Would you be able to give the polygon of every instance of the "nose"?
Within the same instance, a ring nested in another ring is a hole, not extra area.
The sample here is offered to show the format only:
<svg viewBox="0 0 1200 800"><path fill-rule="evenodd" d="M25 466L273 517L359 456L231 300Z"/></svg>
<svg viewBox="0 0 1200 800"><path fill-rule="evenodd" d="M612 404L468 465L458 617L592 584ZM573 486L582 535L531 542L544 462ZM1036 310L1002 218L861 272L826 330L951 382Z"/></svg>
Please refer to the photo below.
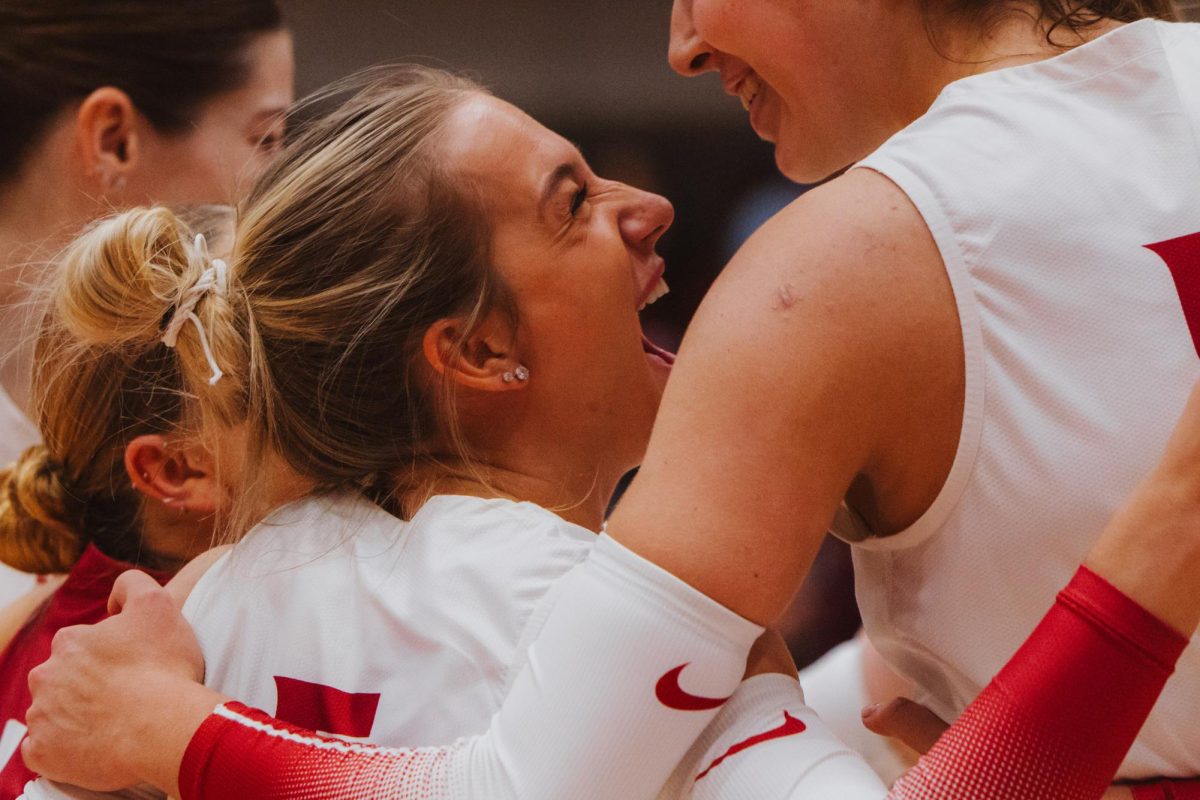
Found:
<svg viewBox="0 0 1200 800"><path fill-rule="evenodd" d="M619 221L621 234L627 244L633 249L644 255L652 254L658 241L670 226L674 218L674 209L671 203L662 196L627 187L630 197L621 210Z"/></svg>
<svg viewBox="0 0 1200 800"><path fill-rule="evenodd" d="M674 0L672 11L668 59L670 64L675 71L686 77L692 77L713 69L713 51L696 32L692 17L692 0Z"/></svg>

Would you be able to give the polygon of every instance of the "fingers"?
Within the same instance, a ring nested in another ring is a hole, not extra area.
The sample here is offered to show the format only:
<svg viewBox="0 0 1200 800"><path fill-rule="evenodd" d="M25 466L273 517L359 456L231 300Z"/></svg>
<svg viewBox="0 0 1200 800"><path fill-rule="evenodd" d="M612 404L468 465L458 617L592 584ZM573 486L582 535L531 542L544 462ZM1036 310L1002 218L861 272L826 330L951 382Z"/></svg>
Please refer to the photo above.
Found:
<svg viewBox="0 0 1200 800"><path fill-rule="evenodd" d="M161 586L146 573L136 570L130 570L121 574L116 580L108 602L108 614L118 614L132 601L147 597L156 593L165 593Z"/></svg>
<svg viewBox="0 0 1200 800"><path fill-rule="evenodd" d="M870 706L863 710L863 723L869 730L878 735L896 739L917 752L923 754L927 752L949 726L926 707L906 698L897 698L888 703Z"/></svg>

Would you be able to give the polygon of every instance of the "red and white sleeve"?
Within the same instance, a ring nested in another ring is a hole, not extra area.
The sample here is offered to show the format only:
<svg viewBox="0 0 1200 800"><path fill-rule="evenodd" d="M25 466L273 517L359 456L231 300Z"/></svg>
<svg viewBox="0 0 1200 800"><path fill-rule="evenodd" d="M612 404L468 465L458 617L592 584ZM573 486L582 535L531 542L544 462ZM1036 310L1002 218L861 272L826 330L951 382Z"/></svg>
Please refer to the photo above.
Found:
<svg viewBox="0 0 1200 800"><path fill-rule="evenodd" d="M608 575L609 591L582 583L567 588L532 652L530 663L486 735L448 748L396 750L325 740L230 703L211 715L192 740L180 774L182 800L236 796L269 800L323 800L542 797L653 798L674 765L712 719L713 700L680 689L675 669L662 674L658 703L639 688L663 666L704 649L704 663L722 661L724 670L702 669L705 688L728 683L736 650L744 657L757 631L738 627L703 604L679 614L681 587L661 580L630 583ZM1092 799L1101 797L1187 643L1185 639L1091 572L1082 568L1023 647L935 746L891 792L891 800L945 800L964 797ZM663 680L674 709L691 701L695 712L663 711ZM567 678L571 691L563 692L554 675L568 666L580 670ZM584 660L565 661L555 647L582 651ZM618 569L625 557L617 555L600 567ZM535 710L506 716L506 710L523 705ZM723 644L702 645L700 630ZM727 624L724 636L716 635L711 622ZM580 589L588 590L588 602L575 602ZM559 643L546 653L547 634Z"/></svg>
<svg viewBox="0 0 1200 800"><path fill-rule="evenodd" d="M1102 796L1145 720L1188 641L1090 570L1081 567L1029 639L932 749L893 787L893 800L947 800L965 797L984 797L995 800L1050 796L1062 800L1091 800Z"/></svg>
<svg viewBox="0 0 1200 800"><path fill-rule="evenodd" d="M355 800L360 797L399 800L470 798L538 800L654 797L681 758L742 680L747 654L762 630L609 538L601 537L588 559L565 576L560 595L521 672L486 733L445 748L398 749L376 748L316 736L235 704L224 704L200 726L185 754L179 778L183 800L228 798Z"/></svg>

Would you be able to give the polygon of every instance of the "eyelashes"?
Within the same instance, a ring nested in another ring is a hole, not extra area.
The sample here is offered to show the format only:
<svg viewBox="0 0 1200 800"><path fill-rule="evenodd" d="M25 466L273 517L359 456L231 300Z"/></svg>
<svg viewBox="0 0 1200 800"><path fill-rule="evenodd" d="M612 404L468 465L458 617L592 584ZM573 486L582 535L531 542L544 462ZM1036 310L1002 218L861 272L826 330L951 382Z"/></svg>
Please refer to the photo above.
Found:
<svg viewBox="0 0 1200 800"><path fill-rule="evenodd" d="M588 185L585 183L573 194L570 206L570 213L572 217L576 216L588 196Z"/></svg>

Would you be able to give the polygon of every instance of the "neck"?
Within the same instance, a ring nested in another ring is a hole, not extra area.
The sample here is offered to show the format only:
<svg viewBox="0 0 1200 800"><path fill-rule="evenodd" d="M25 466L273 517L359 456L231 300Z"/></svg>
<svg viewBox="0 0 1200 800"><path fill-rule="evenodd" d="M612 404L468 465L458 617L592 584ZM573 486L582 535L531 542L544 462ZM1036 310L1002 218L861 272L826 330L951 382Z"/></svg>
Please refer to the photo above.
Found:
<svg viewBox="0 0 1200 800"><path fill-rule="evenodd" d="M604 520L604 515L621 474L605 474L593 464L559 472L551 469L536 470L496 464L454 465L440 462L419 467L413 473L398 476L402 490L401 505L409 516L429 497L438 494L456 494L487 498L502 498L520 502L530 502L548 509L569 522L598 532Z"/></svg>
<svg viewBox="0 0 1200 800"><path fill-rule="evenodd" d="M1024 11L1016 10L1008 13L989 23L985 29L949 29L944 36L935 34L935 40L949 64L952 80L992 71L1041 61L1052 58L1109 32L1125 23L1105 19L1075 31L1064 25L1052 31L1048 23L1029 10Z"/></svg>
<svg viewBox="0 0 1200 800"><path fill-rule="evenodd" d="M50 272L49 264L87 218L87 214L57 179L51 166L46 170L27 168L23 176L0 188L0 355L0 383L20 407L28 408L29 384L33 350L40 316L36 304Z"/></svg>

